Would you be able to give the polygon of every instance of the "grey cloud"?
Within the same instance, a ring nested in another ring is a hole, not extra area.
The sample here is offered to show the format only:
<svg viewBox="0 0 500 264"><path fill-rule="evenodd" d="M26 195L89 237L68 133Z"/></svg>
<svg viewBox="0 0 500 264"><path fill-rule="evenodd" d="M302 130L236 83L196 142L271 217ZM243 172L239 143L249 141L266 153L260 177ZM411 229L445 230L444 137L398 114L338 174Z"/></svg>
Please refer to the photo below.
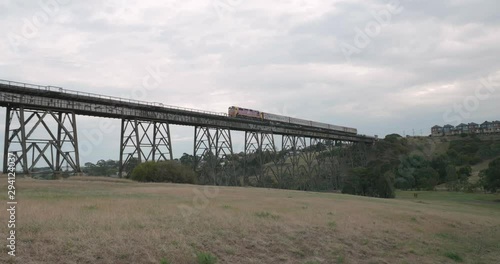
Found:
<svg viewBox="0 0 500 264"><path fill-rule="evenodd" d="M499 1L410 1L400 0L404 10L392 18L359 54L353 54L349 64L340 48L343 43L353 43L357 28L363 29L373 19L372 12L381 10L389 1L311 1L318 5L305 6L295 1L244 1L230 10L226 17L220 19L209 2L189 1L173 3L176 8L156 7L160 2L132 1L128 7L121 4L110 5L97 0L82 2L73 1L40 30L39 36L20 46L20 53L13 53L4 35L0 44L0 78L61 86L73 89L119 96L130 96L130 90L141 86L147 67L165 60L169 62L161 74L163 82L159 88L148 92L145 100L222 112L233 104L330 123L355 126L364 134L410 133L412 129L426 133L432 125L443 123L443 112L473 93L479 79L499 71L500 38ZM0 9L0 31L7 32L19 30L24 17L29 18L40 9L35 2L6 1L7 9ZM499 99L496 93L480 104L467 121L498 119L493 112Z"/></svg>

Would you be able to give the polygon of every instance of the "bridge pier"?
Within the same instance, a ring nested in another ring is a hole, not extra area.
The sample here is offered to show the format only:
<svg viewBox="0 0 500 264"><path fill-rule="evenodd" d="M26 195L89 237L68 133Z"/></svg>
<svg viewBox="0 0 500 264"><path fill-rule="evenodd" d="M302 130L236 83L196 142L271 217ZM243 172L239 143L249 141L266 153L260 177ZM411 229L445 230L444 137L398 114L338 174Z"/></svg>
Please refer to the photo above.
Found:
<svg viewBox="0 0 500 264"><path fill-rule="evenodd" d="M296 145L296 136L286 135L282 135L281 142L281 150L277 154L274 160L274 166L271 171L277 184L277 188L287 188L293 178L295 174L296 164L295 159L296 151L295 153ZM290 157L291 162L287 162Z"/></svg>
<svg viewBox="0 0 500 264"><path fill-rule="evenodd" d="M324 170L325 176L324 176L327 182L326 190L327 189L329 190L334 189L336 190L339 189L341 183L340 174L340 165L341 163L339 155L337 155L340 151L340 141L333 141L327 140L325 143L325 149L327 152L322 161Z"/></svg>
<svg viewBox="0 0 500 264"><path fill-rule="evenodd" d="M256 177L256 186L266 186L270 177L269 172L274 173L272 169L264 166L267 163L275 160L276 154L276 148L273 133L261 132L245 131L245 147L244 151L245 157L245 161L244 168L245 166L244 184L249 186L250 182L249 177L252 175Z"/></svg>
<svg viewBox="0 0 500 264"><path fill-rule="evenodd" d="M127 119L122 119L121 126L120 149L119 176L122 177L124 173L128 175L137 164L148 161L164 161L173 159L169 123L145 120Z"/></svg>
<svg viewBox="0 0 500 264"><path fill-rule="evenodd" d="M63 170L65 164L67 170L71 169L74 172L81 172L78 147L78 142L76 124L76 116L74 112L67 112L48 110L28 110L23 107L16 107L8 106L6 112L3 170L6 174L8 166L7 161L9 153L16 155L17 159L16 165L21 164L23 174L29 174L36 173L35 168L42 159L54 174L59 175ZM56 131L51 130L55 122Z"/></svg>
<svg viewBox="0 0 500 264"><path fill-rule="evenodd" d="M198 172L202 181L216 185L237 185L235 173L235 168L233 159L233 149L230 129L215 128L195 126L194 151L193 149L194 163L194 170Z"/></svg>

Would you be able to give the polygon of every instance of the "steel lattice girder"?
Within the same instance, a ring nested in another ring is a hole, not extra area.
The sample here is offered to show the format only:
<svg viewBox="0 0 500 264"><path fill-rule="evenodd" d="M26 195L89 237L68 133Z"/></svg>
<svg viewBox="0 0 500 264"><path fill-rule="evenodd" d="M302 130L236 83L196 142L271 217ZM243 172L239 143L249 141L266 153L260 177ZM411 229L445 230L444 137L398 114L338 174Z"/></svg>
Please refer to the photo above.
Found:
<svg viewBox="0 0 500 264"><path fill-rule="evenodd" d="M193 151L194 161L194 167L195 171L199 171L202 173L209 173L213 178L213 183L217 185L230 182L234 182L234 168L228 158L233 156L233 151L231 133L229 129L213 128L208 127L196 126L195 130L194 147ZM208 162L208 171L201 172L200 167L201 162Z"/></svg>
<svg viewBox="0 0 500 264"><path fill-rule="evenodd" d="M258 156L256 157L257 161L257 167L255 173L256 178L257 176L257 181L260 185L263 181L263 177L267 174L267 170L264 166L264 161L266 161L270 158L273 162L276 155L276 148L273 134L265 132L257 132L245 131L245 147L244 151L245 157L245 184L248 184L248 180L249 172L247 166L248 155L254 154Z"/></svg>
<svg viewBox="0 0 500 264"><path fill-rule="evenodd" d="M339 143L335 141L327 141L325 144L326 150L329 154L325 156L324 164L325 162L326 171L327 175L326 176L329 181L330 186L328 187L333 187L338 189L340 185L340 157L335 155L334 153L335 149L339 148Z"/></svg>
<svg viewBox="0 0 500 264"><path fill-rule="evenodd" d="M7 107L6 115L4 153L4 172L6 169L6 158L9 152L17 156L17 162L21 165L23 173L33 173L40 160L44 160L52 172L58 172L62 171L64 163L75 172L80 172L76 119L75 113L71 112L58 112L50 110L28 110L21 107ZM55 135L48 124L48 121L56 122L57 128ZM12 149L17 146L21 149ZM18 127L14 127L17 123Z"/></svg>
<svg viewBox="0 0 500 264"><path fill-rule="evenodd" d="M147 120L138 120L122 119L121 125L120 154L120 165L119 172L120 178L124 173L129 174L137 162L138 163L149 161L164 161L173 159L169 124L165 122L159 122Z"/></svg>

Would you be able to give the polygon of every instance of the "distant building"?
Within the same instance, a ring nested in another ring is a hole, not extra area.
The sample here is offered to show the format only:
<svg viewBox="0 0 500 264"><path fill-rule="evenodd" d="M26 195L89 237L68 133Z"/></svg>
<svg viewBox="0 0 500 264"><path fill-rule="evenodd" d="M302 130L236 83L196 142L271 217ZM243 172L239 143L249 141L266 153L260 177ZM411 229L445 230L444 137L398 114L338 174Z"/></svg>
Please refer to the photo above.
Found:
<svg viewBox="0 0 500 264"><path fill-rule="evenodd" d="M479 125L473 122L468 124L468 129L469 133L480 133L479 126Z"/></svg>
<svg viewBox="0 0 500 264"><path fill-rule="evenodd" d="M449 124L448 124L444 126L443 129L443 134L446 135L452 135L455 131L455 127Z"/></svg>
<svg viewBox="0 0 500 264"><path fill-rule="evenodd" d="M463 123L460 124L455 127L449 124L442 126L436 125L431 128L431 136L436 136L468 134L483 134L496 133L500 133L500 121L486 121L479 125L479 124L472 122L467 124Z"/></svg>
<svg viewBox="0 0 500 264"><path fill-rule="evenodd" d="M443 127L442 127L438 125L435 126L431 128L431 132L432 136L442 136L443 134Z"/></svg>
<svg viewBox="0 0 500 264"><path fill-rule="evenodd" d="M500 121L496 120L498 121L491 122L494 124L492 124L492 128L493 132L500 132Z"/></svg>
<svg viewBox="0 0 500 264"><path fill-rule="evenodd" d="M466 124L462 123L457 126L456 127L456 132L458 132L458 134L462 134L463 133L467 134L469 131L469 126Z"/></svg>
<svg viewBox="0 0 500 264"><path fill-rule="evenodd" d="M480 126L480 130L486 133L488 133L492 132L493 124L492 122L487 121L483 122Z"/></svg>

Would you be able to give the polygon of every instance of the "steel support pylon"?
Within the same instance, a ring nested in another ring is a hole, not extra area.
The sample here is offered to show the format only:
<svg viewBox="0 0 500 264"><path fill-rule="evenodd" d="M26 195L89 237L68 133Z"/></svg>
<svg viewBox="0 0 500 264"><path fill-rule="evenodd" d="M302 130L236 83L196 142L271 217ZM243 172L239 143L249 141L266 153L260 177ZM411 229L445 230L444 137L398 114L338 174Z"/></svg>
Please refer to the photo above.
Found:
<svg viewBox="0 0 500 264"><path fill-rule="evenodd" d="M64 170L67 173L76 173L81 172L78 147L78 142L75 113L71 112L61 112L49 110L33 110L22 107L7 107L5 129L3 170L5 174L7 167L7 159L10 152L17 157L16 166L20 165L22 172L26 174L42 173L46 174L49 171L58 177ZM52 128L56 127L55 132Z"/></svg>
<svg viewBox="0 0 500 264"><path fill-rule="evenodd" d="M245 166L244 184L249 185L251 184L263 187L272 187L273 182L270 173L274 174L271 162L274 162L276 156L276 148L273 134L265 132L255 132L245 131L245 147L244 151L245 157L245 161L244 168ZM250 180L250 176L256 177L252 183Z"/></svg>
<svg viewBox="0 0 500 264"><path fill-rule="evenodd" d="M323 168L324 168L323 172L325 173L324 177L325 177L327 183L326 190L339 190L341 182L340 175L340 170L341 160L339 156L340 150L340 144L336 141L327 140L325 143L325 155L322 156Z"/></svg>
<svg viewBox="0 0 500 264"><path fill-rule="evenodd" d="M161 122L141 120L122 119L121 126L120 149L120 159L119 176L128 175L137 164L148 161L164 161L173 159L171 140L169 124L165 122Z"/></svg>
<svg viewBox="0 0 500 264"><path fill-rule="evenodd" d="M235 174L235 168L231 132L229 129L203 127L201 126L195 126L193 157L194 155L194 169L199 175L201 183L217 185L238 185L238 181Z"/></svg>

